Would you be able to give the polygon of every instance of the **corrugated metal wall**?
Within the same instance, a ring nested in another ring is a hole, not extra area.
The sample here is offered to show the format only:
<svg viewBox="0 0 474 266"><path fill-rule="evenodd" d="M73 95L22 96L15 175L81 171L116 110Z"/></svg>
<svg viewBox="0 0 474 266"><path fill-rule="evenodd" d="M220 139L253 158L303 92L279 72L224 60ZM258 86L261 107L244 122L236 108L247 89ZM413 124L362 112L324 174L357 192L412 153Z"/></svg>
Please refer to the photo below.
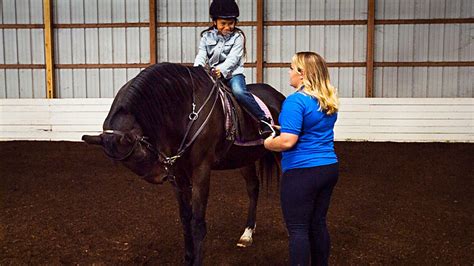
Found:
<svg viewBox="0 0 474 266"><path fill-rule="evenodd" d="M375 44L375 62L430 61L474 61L474 24L405 24L401 25L376 25ZM124 27L120 28L58 28L54 29L55 43L55 64L97 64L148 63L150 59L149 27ZM365 62L367 25L322 25L318 26L265 26L264 60L269 63L287 63L295 51L310 50L318 52L330 62ZM376 97L473 97L474 67L376 67L374 93ZM124 23L149 21L149 0L54 0L54 23L64 24L77 23ZM57 97L62 98L80 98L113 97L122 84L139 72L140 68L108 68L84 69L61 68L55 70ZM299 0L295 1L277 0L265 0L265 20L270 21L367 19L367 0ZM474 5L472 0L376 0L376 19L419 18L474 18ZM43 29L0 29L0 64L44 64ZM197 50L199 34L204 28L194 27L157 27L157 62L192 63ZM45 69L0 69L0 98L45 98ZM157 22L208 22L209 0L158 0L157 5ZM43 24L42 0L0 0L0 19L2 24ZM334 67L330 69L334 85L338 87L341 97L365 97L365 67ZM288 84L287 68L264 68L264 81L279 89L286 94L292 91ZM247 62L256 62L256 26L242 27L247 36ZM239 0L242 21L256 21L256 0ZM246 68L247 82L256 81L256 68Z"/></svg>
<svg viewBox="0 0 474 266"><path fill-rule="evenodd" d="M110 64L133 63L149 63L149 27L124 27L122 28L76 28L72 29L66 28L55 29L54 35L55 39L55 61L59 64ZM54 22L60 24L81 23L116 23L149 22L148 0L67 0L56 0L53 2L54 8ZM112 69L103 68L97 69L56 69L58 98L102 98L113 97L120 87L139 72L140 68L116 68Z"/></svg>
<svg viewBox="0 0 474 266"><path fill-rule="evenodd" d="M44 64L44 46L43 29L0 29L0 64ZM46 98L45 73L44 69L0 69L0 98ZM0 0L0 20L2 24L43 24L42 7L42 0Z"/></svg>
<svg viewBox="0 0 474 266"><path fill-rule="evenodd" d="M329 62L364 62L366 51L366 25L361 25L324 25L320 26L265 26L265 62L290 62L293 55L296 51L310 50L319 53ZM367 0L354 1L350 0L304 0L296 1L274 0L265 0L265 21L320 20L340 20L367 19ZM340 97L365 97L365 68L357 68L347 67L345 68L330 68L332 83L339 88ZM288 82L288 68L266 68L264 80L276 88L287 94L293 91Z"/></svg>
<svg viewBox="0 0 474 266"><path fill-rule="evenodd" d="M375 52L375 62L438 61L474 61L474 24L407 24L405 25L376 25ZM420 97L424 98L453 97L473 97L474 67L377 67L375 71L375 97ZM474 18L474 1L470 0L409 0L376 0L376 19L425 19L454 18Z"/></svg>

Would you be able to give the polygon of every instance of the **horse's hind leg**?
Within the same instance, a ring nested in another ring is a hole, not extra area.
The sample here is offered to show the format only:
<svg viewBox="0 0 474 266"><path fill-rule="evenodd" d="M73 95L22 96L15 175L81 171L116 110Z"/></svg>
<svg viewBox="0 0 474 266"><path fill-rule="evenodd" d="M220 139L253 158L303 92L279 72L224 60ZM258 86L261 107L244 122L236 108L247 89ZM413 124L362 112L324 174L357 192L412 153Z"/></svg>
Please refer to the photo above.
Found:
<svg viewBox="0 0 474 266"><path fill-rule="evenodd" d="M259 180L256 173L256 168L255 164L254 164L241 168L241 172L246 182L246 186L249 199L248 215L247 217L246 228L243 234L239 240L237 244L238 247L247 247L251 245L253 241L252 236L255 230L256 224L256 218L257 204L259 192Z"/></svg>

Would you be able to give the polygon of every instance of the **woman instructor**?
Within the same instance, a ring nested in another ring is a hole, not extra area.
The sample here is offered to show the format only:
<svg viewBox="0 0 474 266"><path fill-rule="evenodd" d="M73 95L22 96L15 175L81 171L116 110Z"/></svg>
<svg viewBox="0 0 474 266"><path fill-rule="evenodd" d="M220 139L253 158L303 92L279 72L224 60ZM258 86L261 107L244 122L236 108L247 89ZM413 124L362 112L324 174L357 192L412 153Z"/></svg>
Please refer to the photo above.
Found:
<svg viewBox="0 0 474 266"><path fill-rule="evenodd" d="M281 205L284 219L289 235L289 242L290 260L292 265L324 265L328 264L330 248L330 239L326 223L326 217L333 189L338 181L338 161L334 149L334 125L337 119L338 101L336 89L330 83L329 73L324 59L319 55L313 52L299 52L293 56L289 73L290 85L297 90L285 99L279 119L281 127L281 134L277 137L270 136L263 142L266 148L273 151L282 151L282 158Z"/></svg>

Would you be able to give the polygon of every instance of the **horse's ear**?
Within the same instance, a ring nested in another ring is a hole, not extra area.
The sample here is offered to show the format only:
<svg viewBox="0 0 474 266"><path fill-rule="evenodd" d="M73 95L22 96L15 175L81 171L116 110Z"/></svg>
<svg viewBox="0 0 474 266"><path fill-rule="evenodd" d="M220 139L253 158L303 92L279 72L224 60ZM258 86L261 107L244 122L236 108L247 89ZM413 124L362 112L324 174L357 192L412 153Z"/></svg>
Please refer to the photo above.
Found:
<svg viewBox="0 0 474 266"><path fill-rule="evenodd" d="M102 139L101 135L92 136L90 135L83 135L82 138L82 140L89 144L96 145L102 145Z"/></svg>

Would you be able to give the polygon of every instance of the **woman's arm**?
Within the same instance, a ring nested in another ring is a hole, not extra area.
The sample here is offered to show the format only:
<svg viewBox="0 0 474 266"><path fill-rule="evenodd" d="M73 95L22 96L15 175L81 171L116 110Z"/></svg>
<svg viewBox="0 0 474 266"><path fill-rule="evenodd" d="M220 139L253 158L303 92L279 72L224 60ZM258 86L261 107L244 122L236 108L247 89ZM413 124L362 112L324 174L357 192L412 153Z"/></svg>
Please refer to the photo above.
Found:
<svg viewBox="0 0 474 266"><path fill-rule="evenodd" d="M293 134L289 133L281 133L279 136L275 137L271 136L264 140L264 145L267 149L278 152L285 151L293 147L296 143L298 139L298 135Z"/></svg>

